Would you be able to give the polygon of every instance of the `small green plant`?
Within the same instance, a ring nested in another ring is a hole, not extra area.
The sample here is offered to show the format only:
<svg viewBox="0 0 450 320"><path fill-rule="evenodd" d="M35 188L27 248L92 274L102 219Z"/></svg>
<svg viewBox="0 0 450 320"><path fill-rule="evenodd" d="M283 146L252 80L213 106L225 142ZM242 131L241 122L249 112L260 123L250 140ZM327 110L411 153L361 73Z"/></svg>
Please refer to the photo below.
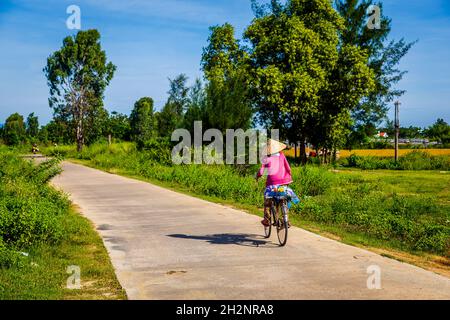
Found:
<svg viewBox="0 0 450 320"><path fill-rule="evenodd" d="M19 266L20 268L23 258L23 256L12 248L8 246L4 243L2 238L0 238L0 268L9 268L15 266Z"/></svg>

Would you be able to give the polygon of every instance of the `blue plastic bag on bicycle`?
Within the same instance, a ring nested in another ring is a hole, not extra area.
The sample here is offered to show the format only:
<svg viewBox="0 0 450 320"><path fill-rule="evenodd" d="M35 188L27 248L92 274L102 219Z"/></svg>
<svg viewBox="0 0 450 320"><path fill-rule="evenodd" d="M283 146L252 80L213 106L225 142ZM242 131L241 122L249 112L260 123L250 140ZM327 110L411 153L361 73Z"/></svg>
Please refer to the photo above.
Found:
<svg viewBox="0 0 450 320"><path fill-rule="evenodd" d="M264 197L267 198L282 197L286 197L288 201L287 202L288 208L290 209L292 205L292 202L295 206L296 205L301 202L300 201L300 200L293 190L289 187L284 185L272 185L265 188Z"/></svg>

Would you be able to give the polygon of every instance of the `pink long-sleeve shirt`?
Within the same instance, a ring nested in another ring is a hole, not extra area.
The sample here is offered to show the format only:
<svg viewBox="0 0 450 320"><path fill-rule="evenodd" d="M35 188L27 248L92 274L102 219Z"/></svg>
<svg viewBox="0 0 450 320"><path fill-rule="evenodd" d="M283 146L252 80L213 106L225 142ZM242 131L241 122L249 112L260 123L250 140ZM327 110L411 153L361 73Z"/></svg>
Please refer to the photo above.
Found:
<svg viewBox="0 0 450 320"><path fill-rule="evenodd" d="M291 173L291 169L289 164L286 158L283 153L279 153L266 158L262 161L262 165L257 175L259 179L259 177L263 176L266 169L267 169L267 175L266 186L275 185L284 185L289 184L293 182Z"/></svg>

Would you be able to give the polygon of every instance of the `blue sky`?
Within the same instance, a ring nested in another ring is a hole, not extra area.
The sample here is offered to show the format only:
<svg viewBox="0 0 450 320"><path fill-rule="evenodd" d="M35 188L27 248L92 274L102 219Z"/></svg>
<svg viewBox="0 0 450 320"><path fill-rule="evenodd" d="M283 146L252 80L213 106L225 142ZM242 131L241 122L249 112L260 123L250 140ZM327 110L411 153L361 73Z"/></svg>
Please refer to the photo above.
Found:
<svg viewBox="0 0 450 320"><path fill-rule="evenodd" d="M102 36L102 45L109 58L117 67L117 72L105 94L105 105L108 110L129 114L134 102L145 95L153 98L157 109L162 107L167 97L168 77L172 78L181 73L187 74L192 82L201 75L200 64L202 49L206 44L209 26L229 22L235 26L239 38L253 17L249 0L23 0L0 0L0 124L10 114L17 111L25 116L34 111L39 117L42 124L52 119L52 111L48 105L48 88L42 70L46 63L46 58L61 46L64 37L75 32L66 28L67 6L74 4L81 8L82 30L97 28ZM402 104L401 115L402 125L428 126L440 116L450 122L450 0L384 0L384 14L393 19L393 30L391 35L395 40L403 37L408 41L420 40L401 63L400 68L409 72L398 86L408 92L401 98Z"/></svg>

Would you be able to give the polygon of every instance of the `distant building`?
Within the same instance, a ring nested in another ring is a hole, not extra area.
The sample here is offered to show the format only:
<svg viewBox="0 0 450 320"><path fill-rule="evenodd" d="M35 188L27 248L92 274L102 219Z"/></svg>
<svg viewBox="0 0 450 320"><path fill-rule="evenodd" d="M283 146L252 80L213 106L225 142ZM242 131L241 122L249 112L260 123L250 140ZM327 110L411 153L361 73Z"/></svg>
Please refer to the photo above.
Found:
<svg viewBox="0 0 450 320"><path fill-rule="evenodd" d="M387 133L385 132L380 132L380 131L374 136L377 138L387 138L389 137Z"/></svg>

